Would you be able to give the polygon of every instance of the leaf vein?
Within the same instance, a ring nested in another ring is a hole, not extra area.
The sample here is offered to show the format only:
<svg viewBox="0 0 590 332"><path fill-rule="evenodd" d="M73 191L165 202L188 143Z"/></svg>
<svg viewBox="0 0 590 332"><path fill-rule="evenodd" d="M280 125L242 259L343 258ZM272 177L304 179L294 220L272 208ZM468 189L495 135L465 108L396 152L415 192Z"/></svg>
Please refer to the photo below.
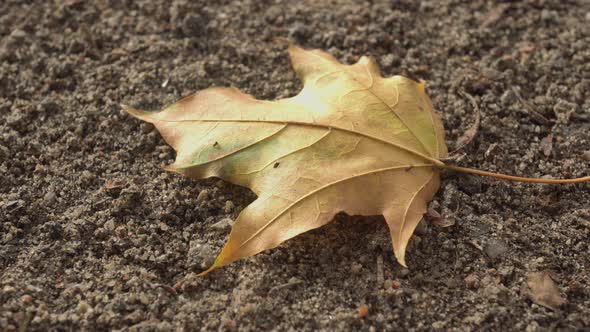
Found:
<svg viewBox="0 0 590 332"><path fill-rule="evenodd" d="M400 170L407 168L409 165L404 165L400 166L393 166L369 171L354 175L341 179L331 182L308 193L298 199L294 201L281 211L264 225L260 228L252 235L238 246L237 251L241 248L256 237L272 224L285 213L289 212L292 207L311 196L316 194L326 189L343 182L353 179L381 172ZM432 167L432 164L418 164L416 165L411 165L411 166L415 168L420 167ZM423 186L419 189L422 190Z"/></svg>

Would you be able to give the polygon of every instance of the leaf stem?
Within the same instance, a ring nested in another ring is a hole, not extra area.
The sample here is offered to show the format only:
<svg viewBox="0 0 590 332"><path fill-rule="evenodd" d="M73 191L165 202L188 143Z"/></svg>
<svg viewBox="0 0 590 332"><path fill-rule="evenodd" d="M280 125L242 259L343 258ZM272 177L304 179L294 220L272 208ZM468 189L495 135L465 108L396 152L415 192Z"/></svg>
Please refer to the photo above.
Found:
<svg viewBox="0 0 590 332"><path fill-rule="evenodd" d="M590 181L590 176L583 177L571 179L553 179L531 178L515 176L491 172L468 168L457 166L445 164L443 165L438 165L439 167L456 171L484 176L513 181L522 182L534 183L555 184L580 183Z"/></svg>

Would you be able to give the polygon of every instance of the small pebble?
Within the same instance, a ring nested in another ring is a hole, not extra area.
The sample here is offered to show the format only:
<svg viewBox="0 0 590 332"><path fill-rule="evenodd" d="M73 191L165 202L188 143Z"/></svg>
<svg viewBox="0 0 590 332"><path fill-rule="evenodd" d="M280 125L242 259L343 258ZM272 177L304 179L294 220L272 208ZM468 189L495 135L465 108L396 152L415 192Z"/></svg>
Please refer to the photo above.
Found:
<svg viewBox="0 0 590 332"><path fill-rule="evenodd" d="M415 233L419 235L424 235L428 234L428 226L424 218L423 217L415 229Z"/></svg>
<svg viewBox="0 0 590 332"><path fill-rule="evenodd" d="M81 301L78 303L77 310L79 314L83 314L87 312L89 308L89 306L87 302L85 301Z"/></svg>
<svg viewBox="0 0 590 332"><path fill-rule="evenodd" d="M191 267L195 267L203 269L207 268L213 264L216 253L216 250L211 245L197 241L192 241L189 245L189 250L187 256L187 265Z"/></svg>
<svg viewBox="0 0 590 332"><path fill-rule="evenodd" d="M392 281L388 279L386 281L385 279L383 283L383 287L384 289L388 289L392 288Z"/></svg>
<svg viewBox="0 0 590 332"><path fill-rule="evenodd" d="M479 288L480 282L479 278L474 274L469 274L464 280L465 283L467 287L471 289L475 289Z"/></svg>
<svg viewBox="0 0 590 332"><path fill-rule="evenodd" d="M228 214L232 212L234 208L235 207L233 202L230 200L229 200L225 202L224 208L224 212Z"/></svg>
<svg viewBox="0 0 590 332"><path fill-rule="evenodd" d="M59 110L59 105L53 100L49 98L44 98L37 107L37 110L43 112L55 112Z"/></svg>
<svg viewBox="0 0 590 332"><path fill-rule="evenodd" d="M211 226L212 229L219 231L225 231L230 229L233 223L233 220L229 218L224 218L212 225Z"/></svg>
<svg viewBox="0 0 590 332"><path fill-rule="evenodd" d="M496 297L503 291L497 286L492 284L487 286L486 286L483 291L485 296L492 298Z"/></svg>
<svg viewBox="0 0 590 332"><path fill-rule="evenodd" d="M144 305L148 305L150 302L148 297L144 294L140 294L139 297L140 303Z"/></svg>
<svg viewBox="0 0 590 332"><path fill-rule="evenodd" d="M223 322L223 326L228 330L232 331L236 329L237 325L236 321L232 319L227 319Z"/></svg>
<svg viewBox="0 0 590 332"><path fill-rule="evenodd" d="M104 228L110 231L113 231L115 228L115 224L114 220L111 219L106 222L105 221Z"/></svg>
<svg viewBox="0 0 590 332"><path fill-rule="evenodd" d="M200 204L209 198L209 195L210 193L208 189L204 189L200 191L197 197L196 202L198 204Z"/></svg>
<svg viewBox="0 0 590 332"><path fill-rule="evenodd" d="M206 29L206 21L201 15L195 14L188 14L182 22L182 31L186 37L198 37L205 33Z"/></svg>
<svg viewBox="0 0 590 332"><path fill-rule="evenodd" d="M487 256L492 259L496 259L499 258L505 254L509 249L508 245L504 242L500 240L494 239L490 239L485 245L483 249Z"/></svg>
<svg viewBox="0 0 590 332"><path fill-rule="evenodd" d="M21 298L22 303L24 304L28 304L32 303L33 299L30 295L26 294L21 297Z"/></svg>
<svg viewBox="0 0 590 332"><path fill-rule="evenodd" d="M122 225L116 228L115 233L118 237L123 238L127 235L127 231L126 227Z"/></svg>
<svg viewBox="0 0 590 332"><path fill-rule="evenodd" d="M432 322L432 327L435 329L439 329L439 330L444 328L446 324L444 321L437 321L433 323Z"/></svg>
<svg viewBox="0 0 590 332"><path fill-rule="evenodd" d="M240 310L240 316L245 316L255 311L256 309L256 305L252 303L246 303Z"/></svg>
<svg viewBox="0 0 590 332"><path fill-rule="evenodd" d="M379 314L376 314L375 318L374 318L376 322L380 323L382 324L385 320L385 316L381 313L377 313Z"/></svg>
<svg viewBox="0 0 590 332"><path fill-rule="evenodd" d="M353 263L352 265L351 263L351 273L355 274L359 274L361 271L363 267L361 264L357 263Z"/></svg>
<svg viewBox="0 0 590 332"><path fill-rule="evenodd" d="M584 151L581 156L582 156L582 160L583 159L586 161L590 161L590 150L586 150L588 151Z"/></svg>
<svg viewBox="0 0 590 332"><path fill-rule="evenodd" d="M158 225L161 230L164 231L164 232L169 230L169 226L166 224L162 222L161 221Z"/></svg>
<svg viewBox="0 0 590 332"><path fill-rule="evenodd" d="M366 305L361 305L358 309L358 311L359 317L363 318L367 316L368 316L369 312L369 307Z"/></svg>
<svg viewBox="0 0 590 332"><path fill-rule="evenodd" d="M2 293L9 294L14 292L17 290L13 287L8 285L4 287L2 291L4 292Z"/></svg>
<svg viewBox="0 0 590 332"><path fill-rule="evenodd" d="M24 40L27 35L27 33L26 32L22 30L17 28L11 32L10 37L20 41Z"/></svg>
<svg viewBox="0 0 590 332"><path fill-rule="evenodd" d="M48 191L44 196L44 204L47 205L51 205L56 199L56 195L54 191Z"/></svg>
<svg viewBox="0 0 590 332"><path fill-rule="evenodd" d="M6 158L9 154L9 149L6 147L2 145L0 145L0 159L2 159ZM37 165L36 168L37 171L37 166L41 166L40 165Z"/></svg>

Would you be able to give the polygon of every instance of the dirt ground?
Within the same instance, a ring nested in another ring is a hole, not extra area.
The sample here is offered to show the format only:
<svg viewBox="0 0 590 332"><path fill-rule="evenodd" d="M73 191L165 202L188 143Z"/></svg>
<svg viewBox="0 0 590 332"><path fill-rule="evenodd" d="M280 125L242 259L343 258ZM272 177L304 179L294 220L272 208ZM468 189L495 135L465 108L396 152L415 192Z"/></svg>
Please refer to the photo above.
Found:
<svg viewBox="0 0 590 332"><path fill-rule="evenodd" d="M233 85L259 98L272 99L296 94L301 87L291 69L285 47L272 41L278 36L288 38L306 48L321 48L350 64L363 55L373 55L386 75L401 74L425 81L435 107L444 120L449 148L474 121L475 110L462 90L473 96L482 113L481 129L457 164L524 176L576 177L590 174L590 3L586 1L296 1L133 1L38 1L2 0L0 10L0 331L92 330L159 331L182 330L297 331L466 330L590 330L590 184L556 186L512 183L460 174L446 174L434 204L452 226L444 228L428 221L420 226L408 249L408 270L394 260L388 230L382 218L339 215L332 224L300 236L274 249L218 270L177 290L170 286L209 265L225 240L229 224L255 197L251 192L216 179L198 181L162 171L160 166L173 162L174 154L152 127L121 112L120 103L154 110L205 87ZM531 302L526 284L527 272L549 271L566 303L555 311ZM367 306L369 314L360 318L359 309Z"/></svg>

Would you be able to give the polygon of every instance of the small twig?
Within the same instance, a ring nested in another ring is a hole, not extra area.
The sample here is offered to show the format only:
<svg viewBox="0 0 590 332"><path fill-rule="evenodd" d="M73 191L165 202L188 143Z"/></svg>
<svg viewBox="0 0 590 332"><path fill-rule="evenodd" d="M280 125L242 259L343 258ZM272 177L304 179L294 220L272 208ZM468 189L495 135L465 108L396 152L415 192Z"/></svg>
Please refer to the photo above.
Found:
<svg viewBox="0 0 590 332"><path fill-rule="evenodd" d="M183 277L177 282L172 287L176 293L180 292L184 292L188 284L189 287L190 286L189 282L194 279L195 279L195 274L191 272Z"/></svg>
<svg viewBox="0 0 590 332"><path fill-rule="evenodd" d="M96 207L110 200L108 199L110 198L107 198L103 199L93 204L93 207Z"/></svg>
<svg viewBox="0 0 590 332"><path fill-rule="evenodd" d="M461 84L465 78L467 78L468 73L470 73L476 75L481 75L479 69L473 67L471 68L463 68L459 70L457 75L452 75L454 76L452 80L451 79L451 84L450 91L453 92L458 91Z"/></svg>
<svg viewBox="0 0 590 332"><path fill-rule="evenodd" d="M549 157L551 154L553 147L553 135L551 132L550 134L542 139L540 143L540 147L545 157Z"/></svg>
<svg viewBox="0 0 590 332"><path fill-rule="evenodd" d="M515 94L517 98L524 107L528 112L531 117L539 123L545 125L549 124L550 120L534 109L532 105L523 98L522 97L518 90L514 87L512 89Z"/></svg>
<svg viewBox="0 0 590 332"><path fill-rule="evenodd" d="M452 152L456 152L463 148L471 142L477 134L478 132L481 120L481 113L477 103L473 96L466 92L462 91L463 92L459 92L462 96L467 97L471 103L473 108L475 112L475 120L473 124L462 136L457 139L457 143L458 147Z"/></svg>
<svg viewBox="0 0 590 332"><path fill-rule="evenodd" d="M158 284L153 284L152 286L156 288L161 288L168 292L169 293L174 296L178 295L177 291L171 286L164 284L156 283Z"/></svg>
<svg viewBox="0 0 590 332"><path fill-rule="evenodd" d="M278 36L273 38L273 42L276 44L283 45L287 45L287 46L292 44L292 43L288 38L280 36Z"/></svg>
<svg viewBox="0 0 590 332"><path fill-rule="evenodd" d="M303 283L303 281L299 279L294 279L296 280L291 280L284 284L278 285L273 287L268 291L267 295L271 295L275 292L279 290L301 284Z"/></svg>
<svg viewBox="0 0 590 332"><path fill-rule="evenodd" d="M475 240L471 240L466 243L468 243L475 247L477 249L481 251L483 251L483 247L476 241Z"/></svg>
<svg viewBox="0 0 590 332"><path fill-rule="evenodd" d="M22 322L20 322L19 331L20 332L25 332L27 329L33 317L33 313L29 312L27 312Z"/></svg>
<svg viewBox="0 0 590 332"><path fill-rule="evenodd" d="M90 47L90 49L86 49L87 54L91 56L92 57L97 57L100 53L98 45L95 38L94 37L87 25L83 24L82 23L79 27L79 31L83 38L89 43Z"/></svg>
<svg viewBox="0 0 590 332"><path fill-rule="evenodd" d="M376 275L377 289L378 289L382 288L384 283L384 262L383 257L380 253L377 257L377 271L376 269L377 277Z"/></svg>
<svg viewBox="0 0 590 332"><path fill-rule="evenodd" d="M510 7L510 4L500 4L487 13L487 14L483 22L479 25L479 30L482 30L492 25L500 19L508 8Z"/></svg>
<svg viewBox="0 0 590 332"><path fill-rule="evenodd" d="M470 143L478 133L479 128L481 120L481 113L477 103L474 97L468 93L463 91L457 92L464 97L468 98L475 112L475 120L471 127L467 130L458 138L456 143L457 147L450 153L449 152L450 157L444 159L446 160L453 160L458 159L459 156L455 154L462 149Z"/></svg>

